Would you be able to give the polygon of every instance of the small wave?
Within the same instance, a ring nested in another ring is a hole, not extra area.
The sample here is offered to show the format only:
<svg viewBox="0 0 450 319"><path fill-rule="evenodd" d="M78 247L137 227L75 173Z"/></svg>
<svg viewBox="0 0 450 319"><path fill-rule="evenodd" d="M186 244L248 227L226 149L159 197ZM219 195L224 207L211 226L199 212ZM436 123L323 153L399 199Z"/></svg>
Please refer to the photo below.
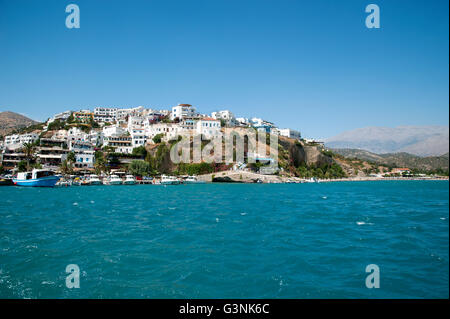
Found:
<svg viewBox="0 0 450 319"><path fill-rule="evenodd" d="M356 224L359 225L373 225L373 223L367 223L363 221L357 221Z"/></svg>
<svg viewBox="0 0 450 319"><path fill-rule="evenodd" d="M218 223L219 222L219 218L216 218L216 222Z"/></svg>
<svg viewBox="0 0 450 319"><path fill-rule="evenodd" d="M75 202L74 201L73 206L78 206L78 204L79 203Z"/></svg>
<svg viewBox="0 0 450 319"><path fill-rule="evenodd" d="M240 215L244 216L248 214L244 212L239 214L242 214Z"/></svg>
<svg viewBox="0 0 450 319"><path fill-rule="evenodd" d="M327 196L322 196L322 199L327 199Z"/></svg>
<svg viewBox="0 0 450 319"><path fill-rule="evenodd" d="M43 285L52 285L56 284L52 281L44 281L40 283Z"/></svg>

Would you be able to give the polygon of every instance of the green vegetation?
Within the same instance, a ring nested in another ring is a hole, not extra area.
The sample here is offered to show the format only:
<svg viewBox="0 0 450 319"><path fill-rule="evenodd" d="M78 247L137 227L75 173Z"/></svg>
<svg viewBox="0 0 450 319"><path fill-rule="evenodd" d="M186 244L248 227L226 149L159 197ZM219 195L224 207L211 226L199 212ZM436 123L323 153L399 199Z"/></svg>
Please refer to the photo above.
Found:
<svg viewBox="0 0 450 319"><path fill-rule="evenodd" d="M145 158L147 154L147 152L145 146L140 146L138 147L133 149L132 154L133 156Z"/></svg>
<svg viewBox="0 0 450 319"><path fill-rule="evenodd" d="M153 140L154 143L157 144L161 143L162 139L162 138L164 135L165 134L160 134L162 133L155 135L152 140Z"/></svg>
<svg viewBox="0 0 450 319"><path fill-rule="evenodd" d="M132 174L136 176L146 176L151 173L151 166L148 162L141 160L134 160L129 164L128 168L128 171Z"/></svg>
<svg viewBox="0 0 450 319"><path fill-rule="evenodd" d="M69 161L67 159L63 161L60 168L62 173L66 175L74 173L73 172L73 163Z"/></svg>
<svg viewBox="0 0 450 319"><path fill-rule="evenodd" d="M182 174L193 175L198 175L211 173L215 170L213 164L203 162L201 163L190 163L192 164L184 163L180 163L178 166L177 170L177 174L182 175Z"/></svg>
<svg viewBox="0 0 450 319"><path fill-rule="evenodd" d="M22 161L19 162L17 166L19 172L23 172L27 171L27 162L22 160Z"/></svg>
<svg viewBox="0 0 450 319"><path fill-rule="evenodd" d="M107 171L107 167L106 165L107 163L104 156L103 152L99 151L96 151L94 154L95 159L94 168L97 174L100 174L101 172L105 172Z"/></svg>
<svg viewBox="0 0 450 319"><path fill-rule="evenodd" d="M66 129L66 123L63 121L59 119L56 120L52 122L48 125L48 130L59 130Z"/></svg>
<svg viewBox="0 0 450 319"><path fill-rule="evenodd" d="M305 178L309 178L314 177L322 179L328 179L343 178L348 176L343 170L341 166L335 163L334 163L330 165L324 164L319 166L313 165L307 166L303 164L297 168L296 173L299 177Z"/></svg>

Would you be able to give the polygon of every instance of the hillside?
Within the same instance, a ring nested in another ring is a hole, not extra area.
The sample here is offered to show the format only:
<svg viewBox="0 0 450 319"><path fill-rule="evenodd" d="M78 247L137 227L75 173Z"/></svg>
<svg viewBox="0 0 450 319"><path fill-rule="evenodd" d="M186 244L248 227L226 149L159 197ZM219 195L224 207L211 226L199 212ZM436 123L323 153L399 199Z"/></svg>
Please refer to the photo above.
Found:
<svg viewBox="0 0 450 319"><path fill-rule="evenodd" d="M24 116L20 114L8 111L0 112L0 136L4 136L18 129L30 126L39 123L35 121Z"/></svg>
<svg viewBox="0 0 450 319"><path fill-rule="evenodd" d="M441 169L448 170L449 168L449 153L439 156L432 156L422 157L404 152L400 153L396 153L378 154L364 150L358 149L332 149L333 152L341 155L347 158L354 158L394 167L407 167L412 169L431 170Z"/></svg>
<svg viewBox="0 0 450 319"><path fill-rule="evenodd" d="M395 128L385 127L371 127L361 128L345 132L331 138L325 139L326 146L330 148L344 149L363 149L377 154L392 153L408 153L420 156L439 156L449 152L449 126L400 126Z"/></svg>

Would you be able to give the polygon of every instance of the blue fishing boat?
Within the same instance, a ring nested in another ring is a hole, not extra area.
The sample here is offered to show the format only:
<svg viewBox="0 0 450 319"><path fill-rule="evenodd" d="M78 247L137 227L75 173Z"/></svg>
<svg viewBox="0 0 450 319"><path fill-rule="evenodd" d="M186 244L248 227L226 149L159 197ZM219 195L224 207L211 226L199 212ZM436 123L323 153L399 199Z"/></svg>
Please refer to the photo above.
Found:
<svg viewBox="0 0 450 319"><path fill-rule="evenodd" d="M20 186L43 187L54 187L57 182L59 181L60 177L55 175L53 171L42 169L35 169L30 172L22 172L18 173L17 178L14 178L13 181L14 185Z"/></svg>

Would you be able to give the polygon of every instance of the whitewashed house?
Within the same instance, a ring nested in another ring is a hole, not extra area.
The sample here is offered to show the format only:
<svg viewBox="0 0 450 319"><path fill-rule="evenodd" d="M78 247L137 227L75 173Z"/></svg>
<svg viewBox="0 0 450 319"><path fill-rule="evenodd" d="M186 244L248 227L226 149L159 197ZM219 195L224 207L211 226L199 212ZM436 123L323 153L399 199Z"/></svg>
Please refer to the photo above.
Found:
<svg viewBox="0 0 450 319"><path fill-rule="evenodd" d="M176 106L172 107L172 111L170 115L171 120L175 120L177 117L179 120L183 120L185 118L193 118L198 116L198 114L195 107L189 104L179 104Z"/></svg>
<svg viewBox="0 0 450 319"><path fill-rule="evenodd" d="M301 139L301 135L299 131L294 130L287 128L283 129L278 129L278 132L280 136L284 136L290 138L299 140Z"/></svg>
<svg viewBox="0 0 450 319"><path fill-rule="evenodd" d="M211 118L206 117L201 119L197 121L196 126L196 132L197 134L201 134L206 138L211 138L215 136L217 136L221 134L221 122L218 120Z"/></svg>

